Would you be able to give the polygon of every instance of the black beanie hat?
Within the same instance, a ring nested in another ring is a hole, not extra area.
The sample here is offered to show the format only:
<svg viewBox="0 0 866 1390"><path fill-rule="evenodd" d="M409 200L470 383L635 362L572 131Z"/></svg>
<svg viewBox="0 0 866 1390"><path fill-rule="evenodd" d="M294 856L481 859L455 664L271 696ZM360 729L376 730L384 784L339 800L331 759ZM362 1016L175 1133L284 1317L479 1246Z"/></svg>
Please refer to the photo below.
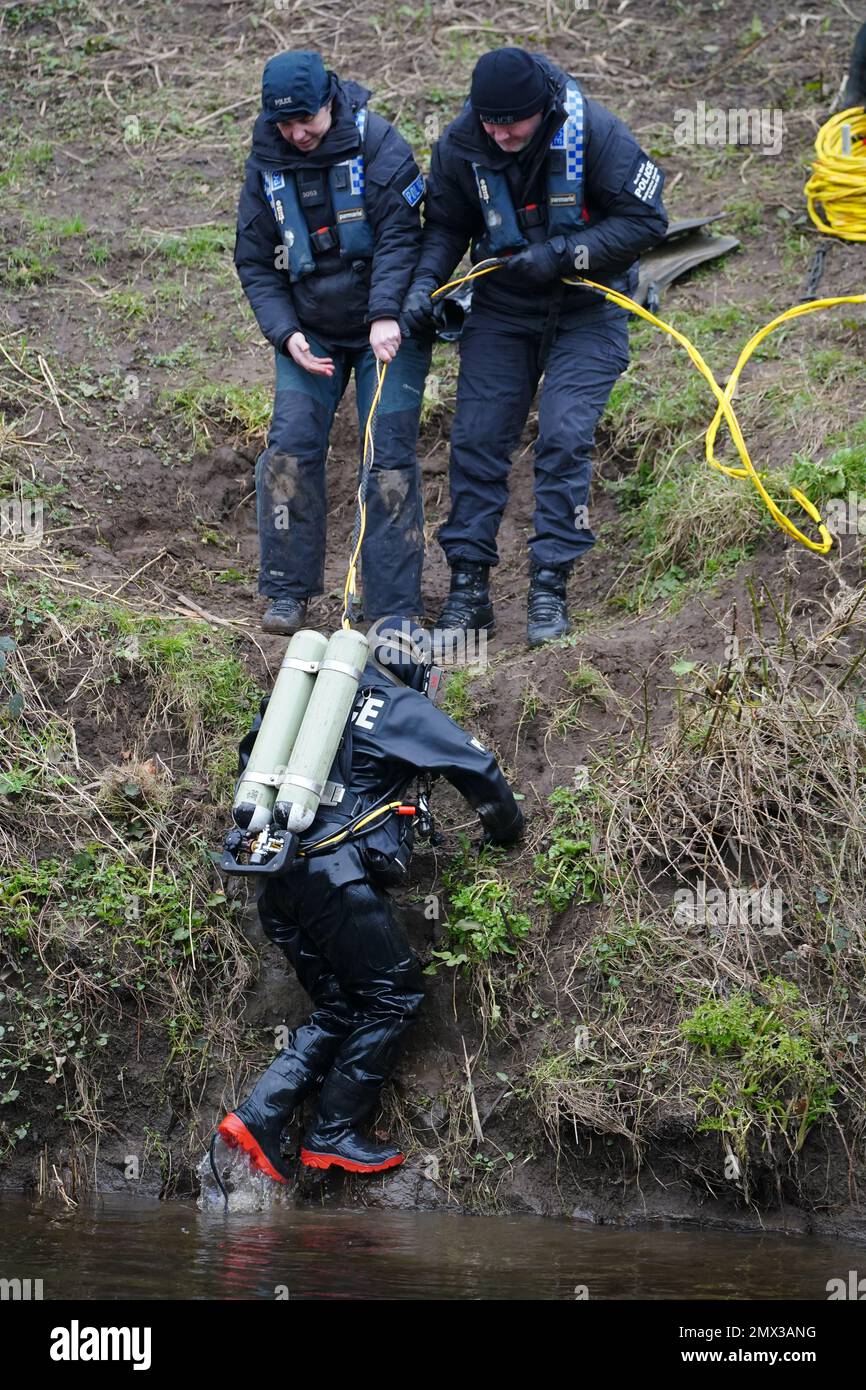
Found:
<svg viewBox="0 0 866 1390"><path fill-rule="evenodd" d="M470 94L471 105L480 121L491 124L512 124L526 119L542 109L547 99L547 84L542 69L525 49L506 47L486 53L480 58L473 71Z"/></svg>

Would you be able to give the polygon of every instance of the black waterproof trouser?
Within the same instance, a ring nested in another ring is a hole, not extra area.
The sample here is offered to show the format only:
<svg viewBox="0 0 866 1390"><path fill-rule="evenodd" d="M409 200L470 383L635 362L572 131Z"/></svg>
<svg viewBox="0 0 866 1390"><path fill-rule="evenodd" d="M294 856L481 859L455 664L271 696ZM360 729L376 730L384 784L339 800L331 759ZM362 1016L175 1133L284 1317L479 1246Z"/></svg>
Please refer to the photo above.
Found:
<svg viewBox="0 0 866 1390"><path fill-rule="evenodd" d="M347 1078L367 1086L381 1085L396 1067L406 1034L424 998L421 966L393 912L387 894L371 881L357 844L349 844L330 854L296 862L289 873L265 882L257 902L264 933L285 953L315 1008L309 1019L292 1033L289 1046L321 1074L335 1064Z"/></svg>
<svg viewBox="0 0 866 1390"><path fill-rule="evenodd" d="M471 312L461 339L456 408L451 432L450 515L437 534L450 565L463 560L490 566L498 563L497 534L507 500L511 457L517 447L542 375L534 465L534 530L528 541L531 560L540 567L569 566L596 542L588 517L592 451L596 428L616 380L628 365L628 315L603 300L576 313L562 315L545 362L540 361L544 336L542 328L517 326L480 309Z"/></svg>

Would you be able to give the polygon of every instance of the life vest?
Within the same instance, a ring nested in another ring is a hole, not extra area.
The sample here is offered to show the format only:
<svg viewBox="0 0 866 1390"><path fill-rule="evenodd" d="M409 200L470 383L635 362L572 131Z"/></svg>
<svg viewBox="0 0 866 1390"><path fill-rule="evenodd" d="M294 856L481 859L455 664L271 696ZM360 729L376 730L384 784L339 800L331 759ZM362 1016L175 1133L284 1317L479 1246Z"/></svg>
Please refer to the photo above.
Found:
<svg viewBox="0 0 866 1390"><path fill-rule="evenodd" d="M367 114L366 106L356 111L355 120L361 139L361 149L358 154L325 170L308 170L263 171L262 176L265 193L279 228L283 244L288 254L288 270L292 283L316 271L316 256L338 246L343 260L367 260L373 257L374 242L365 207L365 177L363 151ZM327 205L325 175L336 222L335 226L324 226L311 233L303 209Z"/></svg>
<svg viewBox="0 0 866 1390"><path fill-rule="evenodd" d="M530 243L523 229L544 224L548 237L580 230L585 224L583 193L583 150L584 110L582 94L576 82L568 79L565 96L566 118L551 140L546 161L546 207L531 204L516 210L506 175L473 163L479 200L488 231L474 243L472 258L476 260L523 248Z"/></svg>

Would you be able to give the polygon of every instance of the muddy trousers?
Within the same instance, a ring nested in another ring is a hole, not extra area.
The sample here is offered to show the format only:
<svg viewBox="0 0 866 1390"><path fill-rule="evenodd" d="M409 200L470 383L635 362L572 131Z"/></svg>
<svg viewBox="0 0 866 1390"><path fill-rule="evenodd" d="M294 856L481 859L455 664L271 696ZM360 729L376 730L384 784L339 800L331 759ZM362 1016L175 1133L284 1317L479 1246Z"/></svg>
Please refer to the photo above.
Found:
<svg viewBox="0 0 866 1390"><path fill-rule="evenodd" d="M267 447L256 461L256 483L260 560L259 591L262 595L303 599L323 592L327 510L326 461L333 419L354 369L361 447L366 421L376 388L376 363L371 348L327 351L305 330L312 351L319 356L331 356L336 367L332 377L311 375L284 353L276 352L276 391ZM367 494L366 532L361 555L364 616L370 621L387 614L410 616L421 613L420 583L423 558L423 510L416 450L420 411L432 347L407 340L387 369L374 432L374 461Z"/></svg>
<svg viewBox="0 0 866 1390"><path fill-rule="evenodd" d="M315 1007L310 1017L290 1034L287 1049L311 1075L322 1076L333 1065L349 1080L372 1088L382 1086L397 1064L408 1031L423 1000L423 980L420 964L394 915L387 895L368 879L357 847L345 846L340 852L297 865L289 874L268 882L259 894L258 909L265 935L284 952Z"/></svg>
<svg viewBox="0 0 866 1390"><path fill-rule="evenodd" d="M498 561L496 538L507 499L512 454L518 445L541 377L539 358L543 333L518 326L483 311L471 312L460 342L460 363L455 414L451 433L450 516L437 535L451 566L460 559L494 566ZM538 426L534 466L534 533L528 541L532 561L543 568L570 565L596 542L587 517L595 429L616 381L628 364L628 315L603 301L562 318L551 343L538 404Z"/></svg>

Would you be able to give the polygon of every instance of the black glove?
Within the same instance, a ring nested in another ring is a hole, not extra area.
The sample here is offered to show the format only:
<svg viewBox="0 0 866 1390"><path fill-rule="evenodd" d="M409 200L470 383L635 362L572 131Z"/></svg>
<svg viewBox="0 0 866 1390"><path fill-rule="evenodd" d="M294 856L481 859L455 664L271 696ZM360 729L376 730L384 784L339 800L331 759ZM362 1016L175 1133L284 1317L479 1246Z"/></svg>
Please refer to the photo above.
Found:
<svg viewBox="0 0 866 1390"><path fill-rule="evenodd" d="M511 846L518 841L524 830L524 816L516 801L511 807L499 805L487 805L476 808L484 830L482 845L492 844L503 847Z"/></svg>
<svg viewBox="0 0 866 1390"><path fill-rule="evenodd" d="M410 337L432 336L435 328L435 315L438 303L430 298L432 293L438 288L436 280L432 277L426 276L415 281L410 288L403 303L401 318L402 324Z"/></svg>
<svg viewBox="0 0 866 1390"><path fill-rule="evenodd" d="M550 240L533 244L514 255L505 259L503 266L506 272L519 277L525 285L535 287L549 286L555 281L574 272L565 236L559 235Z"/></svg>

